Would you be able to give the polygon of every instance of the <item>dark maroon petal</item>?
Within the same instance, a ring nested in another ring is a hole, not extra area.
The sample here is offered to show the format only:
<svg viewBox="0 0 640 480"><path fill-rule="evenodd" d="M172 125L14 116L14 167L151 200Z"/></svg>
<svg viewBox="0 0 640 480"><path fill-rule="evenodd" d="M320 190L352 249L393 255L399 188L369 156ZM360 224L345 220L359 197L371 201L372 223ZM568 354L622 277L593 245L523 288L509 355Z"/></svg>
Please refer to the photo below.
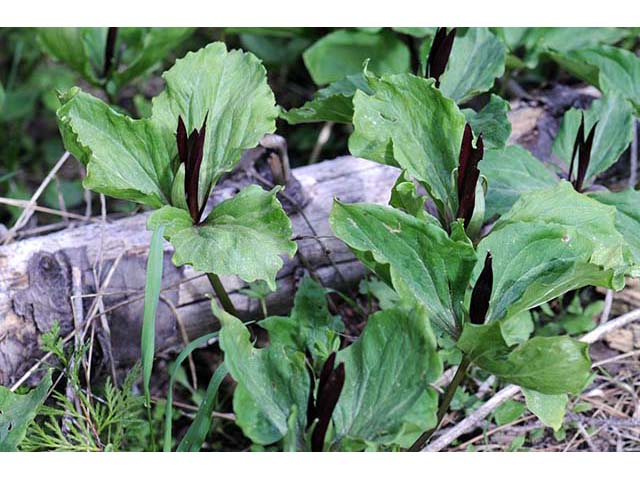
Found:
<svg viewBox="0 0 640 480"><path fill-rule="evenodd" d="M475 149L473 146L473 136L471 128L467 123L464 132L460 152L457 185L458 183L458 210L455 217L464 219L464 224L467 228L472 218L475 205L475 192L480 173L477 165L483 156L483 142L482 135L479 136Z"/></svg>
<svg viewBox="0 0 640 480"><path fill-rule="evenodd" d="M200 173L204 152L204 146L206 135L206 124L208 115L207 113L200 131L194 129L187 139L186 134L186 128L181 118L179 116L177 134L178 150L180 161L185 164L185 176L184 185L188 209L194 224L199 224L206 202L200 207L198 201L199 181Z"/></svg>
<svg viewBox="0 0 640 480"><path fill-rule="evenodd" d="M439 87L440 83L440 77L444 72L448 62L456 32L456 28L453 28L447 35L446 28L437 28L432 45L427 61L427 77L434 78L436 87Z"/></svg>
<svg viewBox="0 0 640 480"><path fill-rule="evenodd" d="M597 124L597 121L591 129L585 142L580 146L579 153L578 169L575 186L574 186L577 191L581 191L588 167L590 162L593 143Z"/></svg>
<svg viewBox="0 0 640 480"><path fill-rule="evenodd" d="M186 168L188 153L187 134L186 129L183 119L180 115L178 119L178 124L176 134L176 138L178 151L178 155L180 163L184 163Z"/></svg>
<svg viewBox="0 0 640 480"><path fill-rule="evenodd" d="M105 52L103 68L103 77L106 78L110 71L113 64L118 27L109 27L108 30L106 43L105 48Z"/></svg>
<svg viewBox="0 0 640 480"><path fill-rule="evenodd" d="M472 292L469 311L471 324L480 325L484 324L489 305L493 284L492 256L489 251L486 256L483 269L477 280Z"/></svg>
<svg viewBox="0 0 640 480"><path fill-rule="evenodd" d="M334 411L345 382L345 370L344 363L340 363L336 369L331 371L324 384L319 383L318 396L316 403L317 415L318 421L311 437L311 447L313 452L319 452L323 450L324 443L326 434Z"/></svg>

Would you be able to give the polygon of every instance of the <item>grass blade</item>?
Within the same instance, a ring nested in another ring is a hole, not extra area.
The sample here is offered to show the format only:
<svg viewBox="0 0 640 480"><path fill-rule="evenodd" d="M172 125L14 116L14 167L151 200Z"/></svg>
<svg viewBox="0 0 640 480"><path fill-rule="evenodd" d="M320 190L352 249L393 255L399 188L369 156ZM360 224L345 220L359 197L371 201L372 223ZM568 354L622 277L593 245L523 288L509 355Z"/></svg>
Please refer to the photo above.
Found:
<svg viewBox="0 0 640 480"><path fill-rule="evenodd" d="M223 363L218 366L212 377L207 388L206 394L200 406L193 422L183 438L177 448L177 452L198 452L200 449L211 427L212 419L212 413L215 407L219 388L224 378L228 372L227 366Z"/></svg>
<svg viewBox="0 0 640 480"><path fill-rule="evenodd" d="M141 343L145 404L150 409L150 390L149 386L153 365L155 346L155 325L161 287L163 268L163 239L164 225L160 225L153 233L151 240L147 265L142 332Z"/></svg>
<svg viewBox="0 0 640 480"><path fill-rule="evenodd" d="M181 352L178 356L171 370L168 389L165 413L164 443L163 450L170 453L172 444L172 421L173 389L176 376L180 366L194 350L200 347L213 339L218 337L219 332L214 332L202 336L189 343Z"/></svg>

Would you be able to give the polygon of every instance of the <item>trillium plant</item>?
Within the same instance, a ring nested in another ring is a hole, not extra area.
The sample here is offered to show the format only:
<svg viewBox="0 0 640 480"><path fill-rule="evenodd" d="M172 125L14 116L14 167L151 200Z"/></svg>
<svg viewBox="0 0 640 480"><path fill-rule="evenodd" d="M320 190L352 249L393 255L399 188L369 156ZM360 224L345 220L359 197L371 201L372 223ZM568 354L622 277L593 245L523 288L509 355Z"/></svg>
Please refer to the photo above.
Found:
<svg viewBox="0 0 640 480"><path fill-rule="evenodd" d="M292 256L297 248L291 240L291 224L276 197L277 188L268 192L257 186L249 186L232 198L222 202L205 216L207 200L217 181L239 161L242 150L255 146L264 134L273 132L278 111L262 65L253 55L235 51L228 52L223 43L215 43L197 52L189 54L164 74L167 89L153 101L153 111L150 118L135 120L114 110L100 100L76 88L62 95L58 118L66 148L87 166L86 187L103 194L144 204L154 209L148 221L149 228L154 230L160 225L164 225L164 236L173 244L175 265L189 264L200 271L208 273L216 291L226 307L234 311L217 275L237 275L247 282L262 280L275 289L275 275L282 265L281 254ZM261 245L260 252L255 249L256 243Z"/></svg>
<svg viewBox="0 0 640 480"><path fill-rule="evenodd" d="M305 61L315 82L328 85L303 107L286 111L277 108L262 65L255 56L214 43L177 61L163 76L167 88L153 100L151 116L133 120L77 87L61 95L58 120L66 148L88 168L84 185L93 191L150 206L148 228L162 234L174 248L173 262L207 273L222 307L212 300L213 315L220 321L219 342L225 358L209 385L214 392L227 372L235 382L233 405L237 425L255 445L301 451L422 449L439 427L466 372L473 367L522 388L527 406L547 427L560 428L569 396L579 394L593 378L587 345L569 336L535 336L531 310L585 285L620 290L627 276L640 276L640 252L637 210L640 200L636 190L613 193L597 185L597 176L617 160L630 143L635 104L612 86L584 112L573 108L566 112L553 148L559 166L552 170L521 147L506 145L510 132L507 101L489 92L505 68L507 46L495 33L484 27L461 31L441 29L425 31L418 72L385 73L382 64L365 64L361 72L341 78L318 59L337 37L353 33L339 31L324 38L305 52ZM355 156L395 167L399 173L386 205L334 201L329 220L335 236L344 242L390 293L380 310L370 315L360 336L348 343L343 320L328 308L325 289L309 277L302 278L289 316L269 316L256 323L268 333L268 344L258 349L252 339L254 327L240 320L218 276L236 275L246 282L264 281L273 291L283 257L295 254L291 223L276 197L279 187L267 192L254 184L212 208L207 202L219 179L239 162L242 150L256 146L263 135L274 132L278 115L291 123L330 121L353 124L348 150ZM442 377L444 349L457 352L456 373L442 394L433 385ZM194 421L194 430L210 424L212 402ZM461 108L481 93L486 101L481 108ZM168 411L169 436L164 449L172 449Z"/></svg>

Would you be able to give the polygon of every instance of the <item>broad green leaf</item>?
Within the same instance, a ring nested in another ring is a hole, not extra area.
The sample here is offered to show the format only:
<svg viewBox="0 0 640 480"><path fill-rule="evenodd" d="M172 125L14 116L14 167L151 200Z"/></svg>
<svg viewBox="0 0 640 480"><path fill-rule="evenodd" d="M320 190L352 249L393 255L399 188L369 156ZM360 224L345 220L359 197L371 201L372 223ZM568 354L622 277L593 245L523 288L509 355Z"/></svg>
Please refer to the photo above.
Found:
<svg viewBox="0 0 640 480"><path fill-rule="evenodd" d="M495 79L502 76L504 72L506 52L504 44L485 27L469 28L464 36L455 39L447 67L440 79L440 88L445 95L459 103L463 102L492 88Z"/></svg>
<svg viewBox="0 0 640 480"><path fill-rule="evenodd" d="M293 408L297 408L295 437L298 442L299 449L304 447L303 439L310 383L303 353L289 351L282 345L273 343L268 347L259 349L253 348L249 332L240 320L228 314L212 302L213 313L221 321L220 346L225 354L224 361L237 384L233 402L237 424L253 442L264 445L272 444L282 439L290 429L288 423Z"/></svg>
<svg viewBox="0 0 640 480"><path fill-rule="evenodd" d="M353 115L353 97L356 91L360 90L369 95L374 93L366 78L362 73L358 73L332 83L327 87L320 90L315 94L313 99L305 103L302 107L289 110L280 114L280 117L284 119L291 124L326 121L330 121L342 123L351 123Z"/></svg>
<svg viewBox="0 0 640 480"><path fill-rule="evenodd" d="M534 332L535 327L530 311L524 311L516 315L507 318L500 322L500 325L502 336L507 346L513 346L523 343L529 339L530 335Z"/></svg>
<svg viewBox="0 0 640 480"><path fill-rule="evenodd" d="M151 239L147 264L146 278L144 300L144 307L141 340L141 351L143 371L143 382L146 407L151 409L150 383L155 352L156 317L161 289L163 270L164 257L163 240L164 224L160 224L155 228Z"/></svg>
<svg viewBox="0 0 640 480"><path fill-rule="evenodd" d="M482 132L484 144L486 149L500 149L504 148L511 133L511 124L508 118L507 114L510 109L509 102L496 95L492 94L488 103L482 109L477 112L471 109L463 109L466 120L471 126L476 137Z"/></svg>
<svg viewBox="0 0 640 480"><path fill-rule="evenodd" d="M267 65L276 67L292 65L299 60L304 50L311 44L313 40L303 36L299 36L292 38L270 35L259 35L248 33L244 33L240 35L240 40L244 49L253 53Z"/></svg>
<svg viewBox="0 0 640 480"><path fill-rule="evenodd" d="M589 27L527 27L523 28L503 28L505 41L512 52L524 48L524 60L528 68L533 68L537 65L540 55L548 51L567 52L572 50L595 46L602 44L612 44L617 42L628 34L624 29L601 27L597 28Z"/></svg>
<svg viewBox="0 0 640 480"><path fill-rule="evenodd" d="M44 402L52 384L51 373L47 372L36 388L24 395L16 394L9 389L0 385L0 452L7 452L16 451L26 434L28 426L34 419L38 409Z"/></svg>
<svg viewBox="0 0 640 480"><path fill-rule="evenodd" d="M318 365L322 365L330 353L338 349L340 345L340 339L338 335L345 328L338 316L331 315L328 309L324 288L306 275L297 290L293 308L289 316L273 316L260 321L259 325L268 331L271 343L288 347L296 351L304 352L308 350Z"/></svg>
<svg viewBox="0 0 640 480"><path fill-rule="evenodd" d="M466 323L457 344L460 349L467 354L471 361L504 381L547 394L580 393L591 378L591 363L588 352L588 344L564 336L556 337L535 337L513 348L507 346L501 333L500 321L478 326Z"/></svg>
<svg viewBox="0 0 640 480"><path fill-rule="evenodd" d="M452 213L457 210L457 198L452 183L452 172L458 165L459 154L465 122L465 118L453 101L445 96L435 87L432 79L426 79L407 74L381 77L376 86L374 95L368 95L358 90L354 97L354 113L353 122L355 130L349 140L349 149L353 155L382 163L401 166L411 176L425 185L431 197L443 208L444 203Z"/></svg>
<svg viewBox="0 0 640 480"><path fill-rule="evenodd" d="M425 204L428 198L426 195L418 195L415 183L408 178L404 171L403 171L396 181L392 189L389 205L427 222L433 223L439 225L438 219L428 214L425 209Z"/></svg>
<svg viewBox="0 0 640 480"><path fill-rule="evenodd" d="M228 371L224 363L222 363L217 368L215 372L212 376L208 385L204 399L199 407L195 418L178 446L177 451L182 452L186 451L193 452L199 452L210 430L212 422L212 414L215 407L218 395L218 390Z"/></svg>
<svg viewBox="0 0 640 480"><path fill-rule="evenodd" d="M594 47L574 50L566 53L553 53L553 58L565 69L577 77L600 88L604 93L617 92L632 103L636 111L636 116L640 111L640 58L633 52L620 48L607 46Z"/></svg>
<svg viewBox="0 0 640 480"><path fill-rule="evenodd" d="M557 432L562 426L568 401L568 394L557 394L553 395L540 393L534 390L527 389L523 389L523 393L525 397L527 408L540 419L543 424L552 428Z"/></svg>
<svg viewBox="0 0 640 480"><path fill-rule="evenodd" d="M568 182L563 181L556 186L527 193L521 197L507 214L501 217L490 234L481 241L478 247L479 258L483 258L488 250L493 253L493 288L488 316L488 320L499 320L544 303L568 291L588 285L617 289L624 287L624 275L631 271L631 253L624 238L615 229L615 209L576 192Z"/></svg>
<svg viewBox="0 0 640 480"><path fill-rule="evenodd" d="M173 261L178 266L186 264L192 265L196 270L223 275L237 275L246 282L265 280L271 289L275 290L275 276L284 263L279 255L286 254L291 258L296 252L296 243L290 240L292 233L291 223L276 197L279 187L267 192L254 184L241 190L238 194L216 206L201 225L194 226L188 212L182 209L166 206L152 213L148 221L148 229L154 229L161 224L166 224L165 237L173 244L175 251Z"/></svg>
<svg viewBox="0 0 640 480"><path fill-rule="evenodd" d="M149 119L135 120L116 112L100 100L74 87L61 98L62 107L57 112L59 125L65 146L74 156L87 165L87 176L84 182L84 186L94 191L118 198L139 202L157 208L169 203L173 175L171 161L177 152L173 132L167 132Z"/></svg>
<svg viewBox="0 0 640 480"><path fill-rule="evenodd" d="M510 423L516 420L524 413L525 409L525 405L521 402L513 400L507 400L496 409L494 413L494 417L497 425L505 425Z"/></svg>
<svg viewBox="0 0 640 480"><path fill-rule="evenodd" d="M80 74L87 80L95 84L99 83L99 78L96 69L104 63L104 54L107 32L107 28L72 27L50 28L38 28L38 40L46 52L54 58L62 62Z"/></svg>
<svg viewBox="0 0 640 480"><path fill-rule="evenodd" d="M337 362L345 363L345 383L333 416L337 441L347 438L373 444L384 445L394 443L406 427L407 422L415 422L415 409L419 407L424 415L419 421L421 428L426 429L434 426L437 402L435 393L428 385L440 377L442 370L442 364L436 352L436 342L424 309L394 309L378 312L371 316L361 336L354 344L339 352ZM424 397L426 391L430 391L429 397ZM421 432L416 430L414 440Z"/></svg>
<svg viewBox="0 0 640 480"><path fill-rule="evenodd" d="M194 53L189 53L162 75L167 85L165 91L153 100L152 120L169 132L173 142L179 115L184 119L187 132L200 128L207 116L206 135L199 187L199 203L205 201L209 191L223 173L229 171L240 159L242 150L256 146L263 135L275 131L275 120L278 114L273 93L267 83L265 68L254 55L237 50L227 51L224 43L215 42Z"/></svg>
<svg viewBox="0 0 640 480"><path fill-rule="evenodd" d="M588 110L584 111L585 125L585 134L590 131L593 125L597 122L590 161L585 178L587 182L617 161L630 144L632 138L634 121L631 105L620 95L614 92L606 95L602 98L595 101ZM575 138L580 125L583 111L578 109L571 109L564 114L557 136L553 144L553 153L567 164L567 171L571 160Z"/></svg>
<svg viewBox="0 0 640 480"><path fill-rule="evenodd" d="M595 192L588 194L594 199L606 205L612 206L616 208L616 216L615 225L618 232L620 232L628 244L634 257L634 262L636 266L640 266L640 191L628 189L621 192L611 192L607 191Z"/></svg>
<svg viewBox="0 0 640 480"><path fill-rule="evenodd" d="M369 59L368 69L379 75L390 73L399 73L408 71L410 66L410 53L406 45L391 32L385 31L374 33L350 30L338 30L327 35L319 40L307 50L303 55L304 62L314 82L319 85L327 84L344 78L362 71L363 62Z"/></svg>
<svg viewBox="0 0 640 480"><path fill-rule="evenodd" d="M481 174L486 177L488 186L486 198L486 218L506 213L518 199L524 193L549 187L557 184L560 179L527 150L519 145L510 145L501 150L486 150L482 161L478 163Z"/></svg>
<svg viewBox="0 0 640 480"><path fill-rule="evenodd" d="M132 58L127 58L124 67L121 67L112 74L112 78L118 87L122 87L132 80L146 72L167 57L170 52L191 35L195 29L190 27L154 28L121 28L118 35L125 36L128 30L143 30L140 44L134 49L127 45L125 56L129 50L134 50Z"/></svg>
<svg viewBox="0 0 640 480"><path fill-rule="evenodd" d="M391 279L397 292L410 300L415 299L425 307L432 323L452 336L460 326L463 316L462 303L476 259L474 248L458 223L453 224L454 230L450 238L439 226L428 223L394 208L368 204L342 204L336 200L330 216L330 223L335 235L356 251L369 252L377 263L389 265Z"/></svg>

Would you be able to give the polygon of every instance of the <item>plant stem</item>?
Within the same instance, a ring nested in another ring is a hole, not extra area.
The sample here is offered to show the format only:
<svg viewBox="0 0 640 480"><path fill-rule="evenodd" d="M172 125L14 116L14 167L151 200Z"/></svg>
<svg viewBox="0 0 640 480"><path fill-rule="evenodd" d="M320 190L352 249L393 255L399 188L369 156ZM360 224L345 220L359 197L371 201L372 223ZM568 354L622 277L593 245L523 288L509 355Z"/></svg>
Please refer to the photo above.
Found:
<svg viewBox="0 0 640 480"><path fill-rule="evenodd" d="M448 386L446 390L438 411L436 425L431 429L423 433L414 443L409 449L409 451L414 452L420 451L439 427L443 420L447 412L451 402L458 387L462 381L471 362L469 358L464 356L451 382Z"/></svg>
<svg viewBox="0 0 640 480"><path fill-rule="evenodd" d="M230 314L236 317L238 316L237 312L218 275L214 273L207 273L207 276L211 284L216 295L225 311Z"/></svg>

